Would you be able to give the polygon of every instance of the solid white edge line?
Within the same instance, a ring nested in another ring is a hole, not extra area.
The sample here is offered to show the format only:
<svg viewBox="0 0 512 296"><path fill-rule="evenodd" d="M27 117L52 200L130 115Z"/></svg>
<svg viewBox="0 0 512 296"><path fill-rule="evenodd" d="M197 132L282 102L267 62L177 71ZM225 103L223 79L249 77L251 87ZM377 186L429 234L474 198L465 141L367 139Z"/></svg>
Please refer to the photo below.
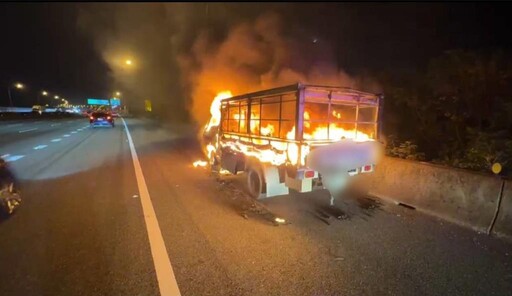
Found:
<svg viewBox="0 0 512 296"><path fill-rule="evenodd" d="M151 252L156 273L161 296L177 296L181 295L178 286L172 267L170 259L166 249L165 245L159 225L144 177L132 138L124 118L121 118L123 122L128 140L132 158L141 202L149 240Z"/></svg>

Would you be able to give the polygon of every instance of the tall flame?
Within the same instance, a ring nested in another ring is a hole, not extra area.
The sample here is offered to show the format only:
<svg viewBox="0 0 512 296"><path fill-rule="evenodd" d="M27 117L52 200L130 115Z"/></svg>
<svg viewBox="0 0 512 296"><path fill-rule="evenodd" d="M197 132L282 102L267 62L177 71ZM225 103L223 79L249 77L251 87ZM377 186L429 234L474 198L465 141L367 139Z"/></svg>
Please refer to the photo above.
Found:
<svg viewBox="0 0 512 296"><path fill-rule="evenodd" d="M221 117L221 104L222 100L229 98L233 96L231 92L232 91L226 90L218 93L216 97L214 99L211 105L210 109L211 117L206 129L207 133L212 127L216 127L219 126Z"/></svg>

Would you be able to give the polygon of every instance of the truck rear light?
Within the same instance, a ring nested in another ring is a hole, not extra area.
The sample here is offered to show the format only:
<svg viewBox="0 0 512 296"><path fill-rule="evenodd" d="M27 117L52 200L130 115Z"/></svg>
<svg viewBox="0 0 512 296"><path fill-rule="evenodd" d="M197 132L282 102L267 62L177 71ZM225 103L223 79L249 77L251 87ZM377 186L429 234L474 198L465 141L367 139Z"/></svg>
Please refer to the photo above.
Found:
<svg viewBox="0 0 512 296"><path fill-rule="evenodd" d="M306 179L315 178L316 174L316 171L308 169L300 169L296 171L296 173L293 178L298 180L302 180Z"/></svg>
<svg viewBox="0 0 512 296"><path fill-rule="evenodd" d="M371 165L366 165L362 167L362 172L369 172L373 171L373 166Z"/></svg>
<svg viewBox="0 0 512 296"><path fill-rule="evenodd" d="M313 178L315 175L315 171L309 170L304 172L306 173L304 174L305 178Z"/></svg>

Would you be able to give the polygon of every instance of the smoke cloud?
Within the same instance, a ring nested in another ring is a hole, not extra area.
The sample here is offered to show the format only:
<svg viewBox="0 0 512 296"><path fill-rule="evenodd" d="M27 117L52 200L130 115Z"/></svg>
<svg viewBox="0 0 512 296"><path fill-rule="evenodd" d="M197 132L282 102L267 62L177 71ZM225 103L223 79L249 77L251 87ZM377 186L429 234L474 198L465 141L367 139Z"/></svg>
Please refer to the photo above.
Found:
<svg viewBox="0 0 512 296"><path fill-rule="evenodd" d="M337 63L336 56L326 37L312 35L298 22L294 22L283 13L284 4L264 5L244 4L147 4L132 3L128 4L90 4L82 6L78 23L79 27L90 33L103 57L110 67L114 87L123 89L131 105L143 107L143 99L153 100L153 109L168 118L181 121L191 119L202 125L209 120L209 106L216 94L225 89L237 94L300 82L325 85L344 86L378 92L378 84L367 77L350 77ZM124 65L124 59L133 59L133 66Z"/></svg>
<svg viewBox="0 0 512 296"><path fill-rule="evenodd" d="M341 86L358 88L362 86L360 79L353 78L338 68L331 48L323 42L316 40L298 41L285 35L282 19L275 13L265 13L251 22L244 22L231 28L226 38L218 45L210 43L207 35L202 35L195 41L190 55L182 57L181 67L186 76L191 87L191 94L192 102L191 111L198 122L205 122L209 116L209 104L218 92L224 90L230 90L233 94L238 94L291 84L299 82L324 85ZM189 67L197 64L196 68Z"/></svg>

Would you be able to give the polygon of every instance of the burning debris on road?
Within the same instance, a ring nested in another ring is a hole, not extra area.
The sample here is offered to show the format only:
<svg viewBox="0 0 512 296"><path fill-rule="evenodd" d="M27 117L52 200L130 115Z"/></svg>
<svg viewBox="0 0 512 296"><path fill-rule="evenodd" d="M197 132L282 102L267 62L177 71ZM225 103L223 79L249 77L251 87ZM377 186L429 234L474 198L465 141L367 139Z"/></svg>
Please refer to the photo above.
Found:
<svg viewBox="0 0 512 296"><path fill-rule="evenodd" d="M207 161L198 160L194 162L193 165L195 167L206 167L208 163Z"/></svg>

